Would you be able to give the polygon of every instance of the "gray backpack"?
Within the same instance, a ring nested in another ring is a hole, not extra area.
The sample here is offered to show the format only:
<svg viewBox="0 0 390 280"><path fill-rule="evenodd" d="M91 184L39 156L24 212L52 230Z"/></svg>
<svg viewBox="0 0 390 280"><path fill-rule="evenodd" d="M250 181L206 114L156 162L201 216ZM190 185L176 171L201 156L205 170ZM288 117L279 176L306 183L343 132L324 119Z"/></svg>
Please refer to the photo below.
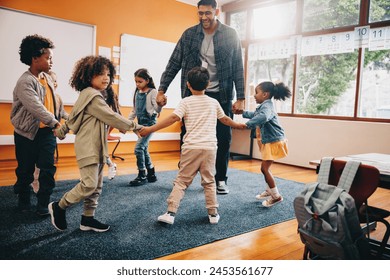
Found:
<svg viewBox="0 0 390 280"><path fill-rule="evenodd" d="M328 185L328 181L333 158L323 158L321 162L318 178L318 182L307 184L305 190L298 196L294 200L294 208L296 217L298 221L298 230L301 240L305 246L305 252L304 259L309 252L312 258L327 259L367 259L369 255L368 242L361 228L354 200L348 192L361 162L348 161L339 180L338 186Z"/></svg>

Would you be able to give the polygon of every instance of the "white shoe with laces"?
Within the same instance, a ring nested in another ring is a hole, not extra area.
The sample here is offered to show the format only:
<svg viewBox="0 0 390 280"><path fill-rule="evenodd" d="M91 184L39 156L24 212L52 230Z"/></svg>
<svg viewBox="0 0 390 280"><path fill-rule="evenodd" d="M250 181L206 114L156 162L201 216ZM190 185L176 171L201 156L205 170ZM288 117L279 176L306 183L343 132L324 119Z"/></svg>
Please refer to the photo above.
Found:
<svg viewBox="0 0 390 280"><path fill-rule="evenodd" d="M114 163L112 163L110 167L109 165L108 174L108 179L113 180L116 175L117 169L117 165Z"/></svg>
<svg viewBox="0 0 390 280"><path fill-rule="evenodd" d="M162 215L161 214L158 218L158 221L161 222L165 223L170 224L172 225L174 222L175 216L170 213L167 212Z"/></svg>
<svg viewBox="0 0 390 280"><path fill-rule="evenodd" d="M214 214L216 215L208 215L210 224L217 224L219 222L220 216L219 214Z"/></svg>
<svg viewBox="0 0 390 280"><path fill-rule="evenodd" d="M268 208L273 206L283 201L283 197L281 195L277 198L270 197L269 199L268 199L262 202L262 204L263 206Z"/></svg>
<svg viewBox="0 0 390 280"><path fill-rule="evenodd" d="M270 193L266 192L268 191L264 191L260 194L256 195L256 199L258 200L267 199L271 197Z"/></svg>
<svg viewBox="0 0 390 280"><path fill-rule="evenodd" d="M217 185L217 186L216 190L217 194L228 194L229 192L228 186L226 185L225 181L219 181Z"/></svg>

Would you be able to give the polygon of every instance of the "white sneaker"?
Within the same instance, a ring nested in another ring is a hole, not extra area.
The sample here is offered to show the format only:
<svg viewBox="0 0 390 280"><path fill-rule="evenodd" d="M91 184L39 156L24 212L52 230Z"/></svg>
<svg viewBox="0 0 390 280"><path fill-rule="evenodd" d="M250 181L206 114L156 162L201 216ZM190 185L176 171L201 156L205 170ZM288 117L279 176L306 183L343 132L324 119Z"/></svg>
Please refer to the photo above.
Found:
<svg viewBox="0 0 390 280"><path fill-rule="evenodd" d="M267 199L271 196L267 191L264 191L260 194L256 195L256 199L258 200Z"/></svg>
<svg viewBox="0 0 390 280"><path fill-rule="evenodd" d="M262 204L263 206L269 208L267 207L271 207L283 201L283 197L281 195L277 198L270 197L269 199L268 199L262 202Z"/></svg>
<svg viewBox="0 0 390 280"><path fill-rule="evenodd" d="M109 165L108 174L108 179L113 180L116 175L117 169L117 165L114 163L112 163L110 167Z"/></svg>
<svg viewBox="0 0 390 280"><path fill-rule="evenodd" d="M208 215L209 219L209 222L212 224L217 224L219 222L220 216L221 215L217 214L215 215Z"/></svg>
<svg viewBox="0 0 390 280"><path fill-rule="evenodd" d="M229 192L229 190L226 184L225 185L225 181L220 181L217 183L217 187L216 190L217 194L228 194Z"/></svg>
<svg viewBox="0 0 390 280"><path fill-rule="evenodd" d="M167 212L164 214L159 216L158 219L159 222L163 222L169 224L171 224L171 226L174 222L175 216Z"/></svg>

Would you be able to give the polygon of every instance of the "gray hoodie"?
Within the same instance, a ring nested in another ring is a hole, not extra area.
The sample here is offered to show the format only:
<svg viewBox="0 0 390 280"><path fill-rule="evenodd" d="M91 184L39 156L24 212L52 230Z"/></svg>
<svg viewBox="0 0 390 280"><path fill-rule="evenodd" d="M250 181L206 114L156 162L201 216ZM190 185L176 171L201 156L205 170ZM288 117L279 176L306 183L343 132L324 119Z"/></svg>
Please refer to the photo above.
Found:
<svg viewBox="0 0 390 280"><path fill-rule="evenodd" d="M26 71L18 80L13 92L13 101L10 119L16 133L25 137L33 141L39 129L40 122L41 122L50 127L54 127L58 122L55 116L47 110L44 105L44 101L46 93L45 87L41 85L39 81L30 71ZM54 95L54 86L51 81L45 73L41 73L46 76L48 84ZM55 108L57 107L56 101L53 100Z"/></svg>

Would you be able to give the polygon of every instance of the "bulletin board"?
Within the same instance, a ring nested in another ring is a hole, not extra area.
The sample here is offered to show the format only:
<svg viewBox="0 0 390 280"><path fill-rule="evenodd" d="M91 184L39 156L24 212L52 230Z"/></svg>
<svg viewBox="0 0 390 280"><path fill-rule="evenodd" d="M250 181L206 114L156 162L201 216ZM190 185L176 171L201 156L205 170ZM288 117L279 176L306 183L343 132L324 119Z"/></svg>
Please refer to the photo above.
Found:
<svg viewBox="0 0 390 280"><path fill-rule="evenodd" d="M20 62L19 49L22 39L29 35L37 34L50 39L53 43L55 47L53 50L53 70L57 75L58 86L57 91L62 97L64 104L73 105L77 99L78 95L69 85L69 80L71 76L75 62L87 55L91 55L95 54L96 44L96 31L95 26L53 18L41 15L28 13L0 7L0 36L1 40L0 65L0 78L2 82L0 89L0 102L12 102L13 96L13 91L18 78L30 67Z"/></svg>
<svg viewBox="0 0 390 280"><path fill-rule="evenodd" d="M121 42L119 80L119 102L121 106L133 106L133 95L135 90L134 73L140 68L147 68L158 90L161 76L165 69L176 44L169 42L147 38L126 34L121 34ZM180 70L170 85L166 93L167 99L167 103L166 108L176 108L181 98L181 93L180 82L181 72Z"/></svg>

